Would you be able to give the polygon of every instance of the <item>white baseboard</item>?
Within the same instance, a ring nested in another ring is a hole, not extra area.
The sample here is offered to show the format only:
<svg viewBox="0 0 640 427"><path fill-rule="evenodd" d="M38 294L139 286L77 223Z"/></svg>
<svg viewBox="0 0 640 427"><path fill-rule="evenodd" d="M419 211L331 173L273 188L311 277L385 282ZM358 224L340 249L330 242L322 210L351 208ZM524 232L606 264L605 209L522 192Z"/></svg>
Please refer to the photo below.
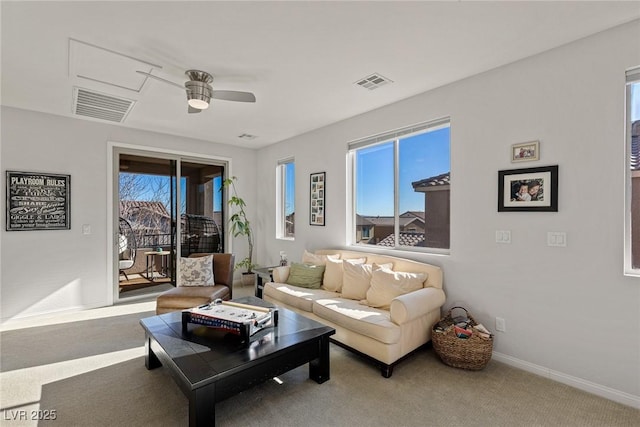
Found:
<svg viewBox="0 0 640 427"><path fill-rule="evenodd" d="M592 382L541 366L528 362L494 351L492 355L492 359L526 371L573 387L592 394L638 409L640 409L640 396L637 396Z"/></svg>

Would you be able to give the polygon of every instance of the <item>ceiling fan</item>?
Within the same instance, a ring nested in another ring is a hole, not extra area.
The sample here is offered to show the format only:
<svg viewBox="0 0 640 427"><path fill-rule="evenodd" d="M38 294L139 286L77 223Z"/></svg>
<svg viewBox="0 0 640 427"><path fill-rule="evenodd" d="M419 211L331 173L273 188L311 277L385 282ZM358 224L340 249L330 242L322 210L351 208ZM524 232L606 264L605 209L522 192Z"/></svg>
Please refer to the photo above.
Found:
<svg viewBox="0 0 640 427"><path fill-rule="evenodd" d="M249 92L222 90L213 90L211 84L213 81L213 76L207 72L196 70L189 70L184 73L189 77L189 81L184 83L184 87L176 83L143 71L135 71L138 73L146 76L186 90L188 105L188 113L198 113L208 108L211 98L230 101L243 102L256 102L255 94Z"/></svg>

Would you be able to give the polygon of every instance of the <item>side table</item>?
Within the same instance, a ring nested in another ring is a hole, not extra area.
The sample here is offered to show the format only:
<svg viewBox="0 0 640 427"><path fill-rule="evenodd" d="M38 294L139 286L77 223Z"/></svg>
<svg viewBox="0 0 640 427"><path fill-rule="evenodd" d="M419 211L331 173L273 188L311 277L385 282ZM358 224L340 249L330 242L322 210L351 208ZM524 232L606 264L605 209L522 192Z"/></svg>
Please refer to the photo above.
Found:
<svg viewBox="0 0 640 427"><path fill-rule="evenodd" d="M264 278L268 281L273 281L272 273L273 269L279 266L272 266L268 267L253 268L253 272L257 273L256 274L255 296L262 299L262 295L264 286Z"/></svg>
<svg viewBox="0 0 640 427"><path fill-rule="evenodd" d="M161 262L160 269L159 273L164 277L168 276L167 272L168 268L168 257L171 253L171 251L149 251L144 253L146 257L146 271L147 279L151 281L155 281L155 277L154 273L156 265L155 260L155 255L161 256Z"/></svg>

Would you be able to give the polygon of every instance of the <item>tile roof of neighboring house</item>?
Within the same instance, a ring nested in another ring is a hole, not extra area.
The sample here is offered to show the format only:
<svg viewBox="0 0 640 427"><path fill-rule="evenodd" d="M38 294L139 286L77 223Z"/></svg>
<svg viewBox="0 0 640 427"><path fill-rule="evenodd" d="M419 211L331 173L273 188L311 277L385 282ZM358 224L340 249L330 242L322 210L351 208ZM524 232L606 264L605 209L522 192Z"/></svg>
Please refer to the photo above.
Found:
<svg viewBox="0 0 640 427"><path fill-rule="evenodd" d="M391 216L363 216L357 215L356 221L356 225L363 225L394 226L395 222L395 218ZM413 216L401 216L399 219L399 223L400 227L404 227L411 223L416 221L424 224L424 220L422 218Z"/></svg>
<svg viewBox="0 0 640 427"><path fill-rule="evenodd" d="M367 219L370 217L366 217L356 214L356 224L357 226L368 225L372 225L372 222Z"/></svg>
<svg viewBox="0 0 640 427"><path fill-rule="evenodd" d="M412 217L410 216L416 217L424 221L425 217L425 212L423 211L407 211L400 215L401 218L408 217Z"/></svg>
<svg viewBox="0 0 640 427"><path fill-rule="evenodd" d="M425 239L424 233L412 232L399 232L399 246L419 246ZM378 245L383 246L395 247L395 234L391 234L385 238L376 244Z"/></svg>
<svg viewBox="0 0 640 427"><path fill-rule="evenodd" d="M411 183L415 191L418 191L419 188L425 188L432 187L450 185L450 172L442 174L414 182Z"/></svg>

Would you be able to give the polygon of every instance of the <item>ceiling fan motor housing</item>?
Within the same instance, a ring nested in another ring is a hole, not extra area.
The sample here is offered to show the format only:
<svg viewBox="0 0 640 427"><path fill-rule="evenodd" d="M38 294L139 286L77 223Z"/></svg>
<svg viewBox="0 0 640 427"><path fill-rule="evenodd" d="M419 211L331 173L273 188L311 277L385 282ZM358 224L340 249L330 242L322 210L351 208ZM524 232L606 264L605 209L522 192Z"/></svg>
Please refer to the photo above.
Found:
<svg viewBox="0 0 640 427"><path fill-rule="evenodd" d="M190 81L185 83L186 90L189 105L197 109L204 109L208 108L212 94L212 90L211 86L205 83L196 81Z"/></svg>
<svg viewBox="0 0 640 427"><path fill-rule="evenodd" d="M185 73L191 81L185 82L185 84L188 102L191 107L198 109L207 109L209 105L213 90L210 85L213 81L213 77L208 73L201 71L193 70L189 70Z"/></svg>

